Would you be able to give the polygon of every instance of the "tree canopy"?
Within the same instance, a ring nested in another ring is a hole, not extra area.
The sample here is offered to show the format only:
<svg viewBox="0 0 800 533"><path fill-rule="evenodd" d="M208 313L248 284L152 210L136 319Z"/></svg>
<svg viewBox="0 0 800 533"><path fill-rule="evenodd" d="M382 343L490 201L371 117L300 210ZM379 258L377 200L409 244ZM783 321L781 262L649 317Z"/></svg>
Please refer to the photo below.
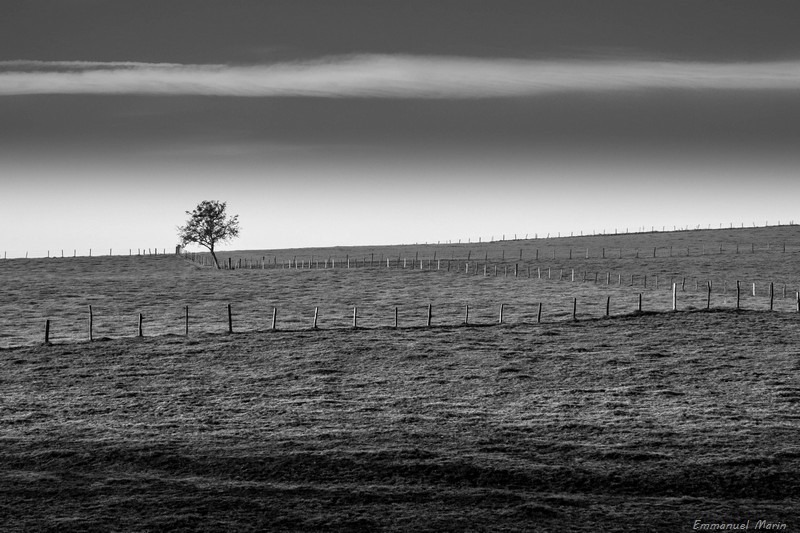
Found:
<svg viewBox="0 0 800 533"><path fill-rule="evenodd" d="M229 217L226 211L226 202L211 200L202 202L192 211L185 211L190 217L185 225L178 227L179 236L182 245L193 243L206 247L210 251L216 267L220 268L215 252L215 246L239 236L238 214Z"/></svg>

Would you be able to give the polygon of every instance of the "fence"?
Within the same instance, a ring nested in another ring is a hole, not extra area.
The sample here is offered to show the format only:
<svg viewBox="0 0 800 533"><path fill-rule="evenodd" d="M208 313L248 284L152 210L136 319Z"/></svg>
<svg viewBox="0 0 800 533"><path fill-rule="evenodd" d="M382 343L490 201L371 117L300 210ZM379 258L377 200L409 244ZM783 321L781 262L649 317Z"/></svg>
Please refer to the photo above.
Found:
<svg viewBox="0 0 800 533"><path fill-rule="evenodd" d="M524 325L540 324L546 322L573 321L635 315L645 312L682 311L679 284L674 282L670 288L672 300L671 309L645 309L646 299L641 291L632 298L623 298L622 305L616 305L612 313L612 296L590 302L587 306L593 312L579 314L579 306L588 304L575 297L565 305L559 307L539 301L536 305L518 306L501 303L492 307L465 305L457 309L451 305L444 308L445 314L434 304L403 308L399 306L366 309L355 306L350 309L334 308L327 318L318 306L301 313L293 312L286 317L278 307L272 307L268 314L241 320L234 305L228 304L213 314L204 309L196 316L188 305L167 315L156 317L171 322L167 325L152 322L143 312L130 317L130 329L137 337L152 336L151 328L158 335L190 335L194 333L222 333L272 331L312 331L322 329L373 329L422 328L463 326L467 327L501 325L505 324ZM97 314L91 305L87 312L83 340L76 330L61 340L75 341L85 340L91 342L101 338L110 338L104 334L98 335L98 323L108 318ZM56 321L45 319L43 343L50 344L54 337ZM718 310L726 308L712 305L712 283L705 285L705 310ZM727 309L745 310L740 301L746 287L736 281L735 306ZM774 284L770 283L768 291L769 305L753 310L774 311ZM800 291L793 294L793 311L800 313ZM685 310L697 310L698 306L686 306ZM215 327L209 327L211 321Z"/></svg>
<svg viewBox="0 0 800 533"><path fill-rule="evenodd" d="M451 270L453 263L482 261L486 264L508 264L515 261L530 264L546 260L633 259L696 257L719 255L730 255L776 253L800 253L800 244L782 242L778 243L721 243L712 245L688 246L662 246L631 248L611 247L571 247L519 248L513 252L507 249L493 250L482 250L473 254L471 249L457 256L452 251L449 258L435 252L427 257L421 257L419 252L409 255L400 254L390 256L385 253L370 253L362 255L316 255L281 257L277 255L256 257L224 254L219 259L220 268L231 270L238 269L314 269L376 267L398 268L442 269ZM186 253L182 256L205 267L215 266L211 256L208 252Z"/></svg>
<svg viewBox="0 0 800 533"><path fill-rule="evenodd" d="M604 230L582 231L561 232L545 233L525 233L502 234L498 236L492 235L488 238L482 237L442 241L438 241L436 245L448 245L487 244L513 242L532 239L541 240L582 237L639 235L673 233L681 233L728 229L757 229L773 227L790 227L796 225L794 220L782 224L781 219L771 226L767 219L762 227L754 221L747 225L743 222L733 223L734 222L701 225L673 225L671 229L667 225L657 226L639 226L632 230L628 227L623 228L614 228L613 232ZM61 249L54 250L27 250L23 252L18 250L4 251L3 258L43 258L70 257L69 250ZM80 254L78 248L72 248L72 257L89 257L105 255L105 249L83 249ZM166 254L169 248L161 247L154 248L136 248L137 255L156 255L160 249L162 254ZM127 254L124 249L118 250L117 255L134 255L133 248L129 248ZM113 248L109 248L108 256L114 255Z"/></svg>
<svg viewBox="0 0 800 533"><path fill-rule="evenodd" d="M136 256L159 255L166 255L168 248L129 248L126 253L124 249L122 250L117 249L116 255L113 248L109 248L107 255L104 249L90 248L87 250L72 249L70 255L70 250L61 249L41 251L37 250L21 252L12 250L10 255L8 250L3 252L2 259L33 259L46 258L50 259L65 258L115 256Z"/></svg>

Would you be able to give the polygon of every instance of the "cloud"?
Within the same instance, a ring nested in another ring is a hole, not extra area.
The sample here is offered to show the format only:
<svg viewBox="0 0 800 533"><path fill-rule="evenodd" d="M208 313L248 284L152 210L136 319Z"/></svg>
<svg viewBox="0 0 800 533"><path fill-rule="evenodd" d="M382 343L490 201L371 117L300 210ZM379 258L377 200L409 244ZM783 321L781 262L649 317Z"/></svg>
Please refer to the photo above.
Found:
<svg viewBox="0 0 800 533"><path fill-rule="evenodd" d="M124 62L56 62L14 61L0 62L0 95L53 94L112 94L201 95L250 97L290 96L335 98L339 97L457 99L514 97L563 92L585 92L666 89L695 90L800 90L800 61L737 63L672 62L635 60L583 61L559 61L392 55L359 55L327 58L309 62L243 66Z"/></svg>

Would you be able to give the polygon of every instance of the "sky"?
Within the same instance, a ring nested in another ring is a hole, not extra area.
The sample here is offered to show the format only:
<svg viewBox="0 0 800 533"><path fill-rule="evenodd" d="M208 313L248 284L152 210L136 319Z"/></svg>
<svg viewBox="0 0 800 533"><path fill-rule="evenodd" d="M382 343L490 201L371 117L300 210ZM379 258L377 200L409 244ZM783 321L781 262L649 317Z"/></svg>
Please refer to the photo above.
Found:
<svg viewBox="0 0 800 533"><path fill-rule="evenodd" d="M70 0L4 0L0 5L0 250L8 257L89 250L173 249L186 212L203 200L226 200L229 212L240 215L241 234L226 249L249 249L435 242L634 229L786 223L796 219L800 164L800 44L797 2L604 0L512 1L376 1Z"/></svg>

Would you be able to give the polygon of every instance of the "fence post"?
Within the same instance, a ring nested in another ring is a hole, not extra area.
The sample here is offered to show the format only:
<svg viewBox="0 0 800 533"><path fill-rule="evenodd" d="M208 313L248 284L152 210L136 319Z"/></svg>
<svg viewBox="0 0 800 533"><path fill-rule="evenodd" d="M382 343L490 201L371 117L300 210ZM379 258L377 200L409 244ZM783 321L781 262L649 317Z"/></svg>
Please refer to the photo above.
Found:
<svg viewBox="0 0 800 533"><path fill-rule="evenodd" d="M677 311L677 283L673 283L672 288L672 309L673 311Z"/></svg>
<svg viewBox="0 0 800 533"><path fill-rule="evenodd" d="M642 313L642 293L639 293L638 296L638 312Z"/></svg>
<svg viewBox="0 0 800 533"><path fill-rule="evenodd" d="M428 305L427 316L427 327L430 327L431 325L432 313L432 305L430 304Z"/></svg>
<svg viewBox="0 0 800 533"><path fill-rule="evenodd" d="M504 305L502 302L500 305L499 324L501 324L503 323Z"/></svg>
<svg viewBox="0 0 800 533"><path fill-rule="evenodd" d="M231 304L227 304L228 327L228 333L233 333L232 318L232 311Z"/></svg>
<svg viewBox="0 0 800 533"><path fill-rule="evenodd" d="M44 345L49 345L50 343L49 339L50 331L50 320L46 318L45 325Z"/></svg>
<svg viewBox="0 0 800 533"><path fill-rule="evenodd" d="M271 328L271 330L275 331L276 329L277 309L277 307L274 307L273 310Z"/></svg>
<svg viewBox="0 0 800 533"><path fill-rule="evenodd" d="M707 281L707 310L710 310L711 297L712 289L712 283L711 281Z"/></svg>
<svg viewBox="0 0 800 533"><path fill-rule="evenodd" d="M143 337L143 314L140 313L138 316L138 337Z"/></svg>
<svg viewBox="0 0 800 533"><path fill-rule="evenodd" d="M770 305L769 310L773 312L774 294L774 286L773 282L770 282L770 288L769 292L770 296Z"/></svg>
<svg viewBox="0 0 800 533"><path fill-rule="evenodd" d="M756 296L756 284L754 281L752 284L752 295L755 296Z"/></svg>
<svg viewBox="0 0 800 533"><path fill-rule="evenodd" d="M469 324L468 320L469 316L469 308L468 304L466 305L465 306L465 313L464 324L467 325Z"/></svg>
<svg viewBox="0 0 800 533"><path fill-rule="evenodd" d="M573 311L572 315L573 321L576 321L577 319L577 298L573 298Z"/></svg>
<svg viewBox="0 0 800 533"><path fill-rule="evenodd" d="M610 296L607 297L606 306L606 317L609 317L610 315Z"/></svg>
<svg viewBox="0 0 800 533"><path fill-rule="evenodd" d="M188 336L189 332L189 307L187 304L185 307L185 335Z"/></svg>
<svg viewBox="0 0 800 533"><path fill-rule="evenodd" d="M537 319L537 323L540 323L541 321L542 309L542 305L541 301L538 305Z"/></svg>
<svg viewBox="0 0 800 533"><path fill-rule="evenodd" d="M315 307L314 314L313 325L313 329L317 329L318 310L318 307Z"/></svg>
<svg viewBox="0 0 800 533"><path fill-rule="evenodd" d="M394 328L397 329L398 327L398 308L399 307L395 306L394 311Z"/></svg>
<svg viewBox="0 0 800 533"><path fill-rule="evenodd" d="M354 306L353 311L353 329L356 329L357 327L357 306Z"/></svg>
<svg viewBox="0 0 800 533"><path fill-rule="evenodd" d="M88 330L89 336L89 341L92 342L93 340L93 314L92 305L88 305L89 315L89 332Z"/></svg>
<svg viewBox="0 0 800 533"><path fill-rule="evenodd" d="M740 283L737 279L736 286L736 309L739 310L740 308Z"/></svg>

